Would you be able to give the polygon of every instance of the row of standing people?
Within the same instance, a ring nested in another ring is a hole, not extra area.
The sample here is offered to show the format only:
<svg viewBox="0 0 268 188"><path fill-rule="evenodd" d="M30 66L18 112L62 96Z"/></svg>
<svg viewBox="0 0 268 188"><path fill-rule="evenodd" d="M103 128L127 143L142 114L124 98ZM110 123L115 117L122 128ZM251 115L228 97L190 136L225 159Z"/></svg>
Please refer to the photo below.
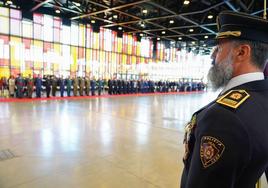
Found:
<svg viewBox="0 0 268 188"><path fill-rule="evenodd" d="M58 78L54 76L45 76L42 80L43 85L46 91L46 96L50 98L50 92L52 92L52 96L56 96L56 93L58 89L60 92L60 96L64 98L65 90L66 92L68 97L70 97L72 92L73 96L79 96L77 95L84 96L91 96L89 95L95 96L96 92L99 95L103 94L104 87L104 80L100 79L96 80L94 77L91 79L88 77L78 77L70 78L70 76L64 80L63 76L59 78Z"/></svg>
<svg viewBox="0 0 268 188"><path fill-rule="evenodd" d="M43 91L45 91L47 97L53 96L57 96L57 91L60 90L60 96L63 97L65 96L65 92L70 98L71 93L75 96L82 96L86 95L87 96L91 95L94 96L97 92L99 96L103 93L104 87L104 80L101 79L95 80L95 78L89 79L89 77L75 77L71 79L70 77L64 79L62 75L59 79L57 76L45 75L42 79L39 74L35 79L30 75L26 78L21 76L21 74L17 74L19 75L15 79L12 75L8 80L3 76L0 80L0 97L8 97L25 98L23 97L32 98L35 93L36 98L41 98Z"/></svg>
<svg viewBox="0 0 268 188"><path fill-rule="evenodd" d="M119 94L146 93L163 92L195 91L200 91L204 90L205 86L206 85L202 82L179 82L171 81L173 82L167 81L162 81L142 80L125 80L115 79L112 79L108 80L108 92L110 95Z"/></svg>
<svg viewBox="0 0 268 188"><path fill-rule="evenodd" d="M24 97L32 98L34 95L34 91L37 98L41 98L42 93L46 93L46 97L57 96L57 92L59 91L62 98L66 95L70 98L71 94L75 96L93 96L96 94L101 95L107 88L110 95L121 94L146 93L161 92L165 92L192 91L199 91L204 90L205 86L202 82L187 82L163 81L141 80L131 80L113 79L109 79L107 83L105 80L101 79L96 80L94 77L91 80L88 76L84 77L76 77L70 78L70 76L66 78L53 76L54 75L44 75L43 79L39 74L35 79L30 74L26 79L19 74L15 79L13 75L8 79L4 78L0 79L0 96L23 98Z"/></svg>

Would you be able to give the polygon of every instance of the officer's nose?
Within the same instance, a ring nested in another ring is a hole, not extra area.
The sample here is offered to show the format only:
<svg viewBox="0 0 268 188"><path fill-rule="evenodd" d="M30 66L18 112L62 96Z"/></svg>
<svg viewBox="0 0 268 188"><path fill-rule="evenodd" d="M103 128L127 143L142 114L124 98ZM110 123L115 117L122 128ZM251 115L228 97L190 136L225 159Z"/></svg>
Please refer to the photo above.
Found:
<svg viewBox="0 0 268 188"><path fill-rule="evenodd" d="M211 57L212 61L212 65L215 65L215 61L218 50L218 47L215 47L212 52Z"/></svg>

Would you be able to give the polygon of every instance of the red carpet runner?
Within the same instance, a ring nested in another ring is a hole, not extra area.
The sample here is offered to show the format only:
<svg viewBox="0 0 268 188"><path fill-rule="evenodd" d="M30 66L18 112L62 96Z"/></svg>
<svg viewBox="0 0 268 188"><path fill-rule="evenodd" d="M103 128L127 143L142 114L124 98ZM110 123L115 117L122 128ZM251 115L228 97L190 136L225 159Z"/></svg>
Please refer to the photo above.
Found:
<svg viewBox="0 0 268 188"><path fill-rule="evenodd" d="M47 97L37 98L31 98L33 99L25 98L20 99L16 98L0 98L0 102L30 102L35 101L60 100L76 100L87 99L104 98L123 97L128 97L135 96L133 97L140 96L144 96L163 95L181 95L197 93L202 93L205 91L194 91L192 92L178 92L160 93L159 92L153 93L148 93L130 94L112 95L105 94L100 96L96 95L97 96L78 96L74 97L74 96L69 97L65 96L66 97L59 97L61 96L46 98Z"/></svg>

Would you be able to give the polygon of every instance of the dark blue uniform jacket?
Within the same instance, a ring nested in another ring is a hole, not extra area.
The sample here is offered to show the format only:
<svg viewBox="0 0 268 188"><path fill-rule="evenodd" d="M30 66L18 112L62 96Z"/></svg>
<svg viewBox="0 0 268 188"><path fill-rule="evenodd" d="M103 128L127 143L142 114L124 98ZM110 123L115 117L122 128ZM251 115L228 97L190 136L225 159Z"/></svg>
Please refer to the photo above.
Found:
<svg viewBox="0 0 268 188"><path fill-rule="evenodd" d="M250 96L236 109L217 103L216 100L194 114L196 118L195 124L191 129L190 134L187 135L188 143L187 141L188 154L184 159L185 165L181 181L181 188L255 188L255 184L268 167L268 80L255 81L244 84L231 89L232 90L245 90Z"/></svg>

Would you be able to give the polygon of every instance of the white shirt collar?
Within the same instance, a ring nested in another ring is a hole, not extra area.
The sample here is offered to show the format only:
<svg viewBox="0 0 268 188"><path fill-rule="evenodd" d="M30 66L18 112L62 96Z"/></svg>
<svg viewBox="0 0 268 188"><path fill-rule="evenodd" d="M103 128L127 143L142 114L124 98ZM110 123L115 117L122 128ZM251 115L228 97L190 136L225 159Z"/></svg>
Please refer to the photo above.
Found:
<svg viewBox="0 0 268 188"><path fill-rule="evenodd" d="M235 87L243 84L249 82L260 80L264 80L264 74L261 72L255 72L253 73L249 73L240 75L235 77L231 79L222 91L221 94L222 94L227 91Z"/></svg>

